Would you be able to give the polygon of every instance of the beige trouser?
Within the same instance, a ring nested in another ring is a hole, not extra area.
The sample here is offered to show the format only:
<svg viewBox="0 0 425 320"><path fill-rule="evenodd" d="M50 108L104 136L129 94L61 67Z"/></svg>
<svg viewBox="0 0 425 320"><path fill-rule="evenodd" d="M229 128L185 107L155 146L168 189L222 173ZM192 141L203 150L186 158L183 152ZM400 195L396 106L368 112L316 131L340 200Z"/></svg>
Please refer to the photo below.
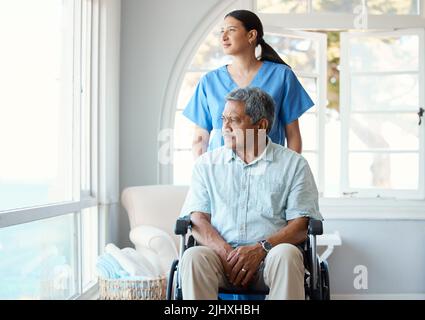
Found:
<svg viewBox="0 0 425 320"><path fill-rule="evenodd" d="M252 280L249 288L262 290L269 288L269 292L268 299L273 300L305 300L304 285L304 272L305 272L302 253L296 246L284 243L273 247L267 255L257 274L256 278ZM218 288L224 288L228 289L232 287L224 273L224 269L220 259L216 253L210 248L203 246L197 246L186 250L180 263L180 271L182 286L183 299L188 300L216 300L218 296Z"/></svg>

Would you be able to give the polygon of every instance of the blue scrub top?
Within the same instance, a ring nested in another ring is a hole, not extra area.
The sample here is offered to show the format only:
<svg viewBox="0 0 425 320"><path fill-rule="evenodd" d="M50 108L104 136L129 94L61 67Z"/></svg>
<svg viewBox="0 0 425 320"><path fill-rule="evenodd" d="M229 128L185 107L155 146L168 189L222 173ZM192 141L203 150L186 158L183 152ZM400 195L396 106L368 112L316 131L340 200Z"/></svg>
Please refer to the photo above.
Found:
<svg viewBox="0 0 425 320"><path fill-rule="evenodd" d="M312 100L302 86L292 70L285 65L263 60L263 63L249 86L250 87L257 87L263 90L272 96L276 105L275 116L273 126L268 135L274 143L285 146L285 126L296 120L306 111L314 105ZM200 80L197 86L194 94L183 112L184 115L198 126L207 130L210 134L209 151L220 147L225 143L221 134L222 122L221 117L225 106L227 94L238 87L231 77L225 65L204 75Z"/></svg>

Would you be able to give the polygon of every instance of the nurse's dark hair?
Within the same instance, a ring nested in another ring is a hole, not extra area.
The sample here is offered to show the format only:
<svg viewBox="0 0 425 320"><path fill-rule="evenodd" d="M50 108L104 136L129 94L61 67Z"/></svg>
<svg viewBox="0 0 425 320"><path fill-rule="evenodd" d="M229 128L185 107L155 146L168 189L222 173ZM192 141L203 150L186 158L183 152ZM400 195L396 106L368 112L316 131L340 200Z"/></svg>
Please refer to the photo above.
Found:
<svg viewBox="0 0 425 320"><path fill-rule="evenodd" d="M290 67L286 62L282 60L278 53L268 44L263 39L264 34L262 22L256 14L248 10L235 10L225 15L225 18L230 16L240 21L243 25L247 31L256 30L257 34L256 44L261 46L262 51L260 60L263 61L265 60L285 65Z"/></svg>

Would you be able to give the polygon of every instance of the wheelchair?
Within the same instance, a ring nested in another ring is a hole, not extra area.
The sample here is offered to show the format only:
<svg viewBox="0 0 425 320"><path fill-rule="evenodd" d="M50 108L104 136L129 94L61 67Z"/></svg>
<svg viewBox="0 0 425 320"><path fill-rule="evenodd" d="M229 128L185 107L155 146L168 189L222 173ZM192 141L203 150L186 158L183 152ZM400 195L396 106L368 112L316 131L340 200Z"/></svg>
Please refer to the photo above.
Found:
<svg viewBox="0 0 425 320"><path fill-rule="evenodd" d="M330 300L329 273L327 260L321 262L316 250L316 236L323 233L322 221L310 219L308 227L308 235L306 240L301 245L303 253L305 270L304 283L306 300ZM174 260L169 273L166 296L167 300L183 300L182 291L179 273L179 263L186 249L196 245L196 241L191 234L186 240L186 236L191 227L191 223L190 216L177 219L174 232L180 236L180 240L179 259ZM227 289L219 288L219 295L225 295L232 294L258 297L267 295L269 291L238 289Z"/></svg>

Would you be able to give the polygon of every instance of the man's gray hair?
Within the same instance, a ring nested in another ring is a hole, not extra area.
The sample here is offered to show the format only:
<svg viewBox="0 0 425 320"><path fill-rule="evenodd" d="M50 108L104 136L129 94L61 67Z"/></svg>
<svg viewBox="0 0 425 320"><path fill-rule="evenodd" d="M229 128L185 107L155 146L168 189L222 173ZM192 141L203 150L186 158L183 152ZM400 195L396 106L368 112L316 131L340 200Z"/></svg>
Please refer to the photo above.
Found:
<svg viewBox="0 0 425 320"><path fill-rule="evenodd" d="M253 124L265 117L268 121L268 127L266 132L269 133L272 127L274 119L275 105L273 98L268 94L262 90L258 88L252 87L246 88L239 88L234 90L227 95L226 98L227 101L240 101L245 103L245 113L251 117Z"/></svg>

